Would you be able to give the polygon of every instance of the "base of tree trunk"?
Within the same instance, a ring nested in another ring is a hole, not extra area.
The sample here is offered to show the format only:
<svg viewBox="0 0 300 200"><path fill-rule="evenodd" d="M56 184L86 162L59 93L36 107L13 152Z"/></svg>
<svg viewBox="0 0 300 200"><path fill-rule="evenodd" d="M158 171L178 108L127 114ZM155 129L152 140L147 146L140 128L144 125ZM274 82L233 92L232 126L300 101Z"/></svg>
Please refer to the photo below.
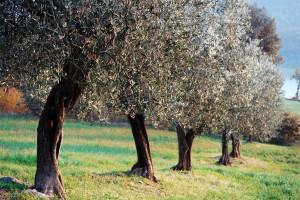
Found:
<svg viewBox="0 0 300 200"><path fill-rule="evenodd" d="M35 189L27 189L29 190L25 190L25 194L26 193L37 198L38 199L53 199L54 197L55 196L50 196L43 193L39 192Z"/></svg>
<svg viewBox="0 0 300 200"><path fill-rule="evenodd" d="M187 133L185 135L185 132L182 126L181 125L177 125L176 129L177 133L178 145L178 149L179 159L178 164L172 167L171 166L171 170L189 171L192 169L191 160L191 154L192 144L195 137L195 133L193 129L189 129Z"/></svg>
<svg viewBox="0 0 300 200"><path fill-rule="evenodd" d="M149 179L155 182L157 182L157 180L153 173L149 173L149 166L143 166L140 164L137 163L134 165L133 166L129 172L129 175L134 175L141 176L141 177Z"/></svg>
<svg viewBox="0 0 300 200"><path fill-rule="evenodd" d="M225 155L221 156L221 157L218 162L220 164L226 166L231 166L231 163L228 155L226 155L228 156Z"/></svg>
<svg viewBox="0 0 300 200"><path fill-rule="evenodd" d="M150 150L150 147L147 134L144 120L144 116L140 114L136 114L136 116L132 117L128 114L128 119L130 123L136 147L138 161L133 166L129 174L134 174L151 180L156 182L156 177L154 176L154 172L152 162Z"/></svg>
<svg viewBox="0 0 300 200"><path fill-rule="evenodd" d="M224 131L223 129L222 138L222 155L218 162L218 163L223 165L226 166L231 165L229 158L228 147L228 141L227 136L228 138L228 133L226 129Z"/></svg>
<svg viewBox="0 0 300 200"><path fill-rule="evenodd" d="M61 199L66 199L66 195L64 191L64 188L61 175L60 172L48 172L46 173L38 174L36 175L35 184L32 188L39 192L51 197L57 196Z"/></svg>
<svg viewBox="0 0 300 200"><path fill-rule="evenodd" d="M181 171L186 170L186 167L183 166L185 165L181 162L176 165L170 168L173 170L176 171Z"/></svg>
<svg viewBox="0 0 300 200"><path fill-rule="evenodd" d="M231 158L241 158L240 154L238 153L236 153L232 151L229 155Z"/></svg>
<svg viewBox="0 0 300 200"><path fill-rule="evenodd" d="M240 141L237 139L232 135L231 134L232 144L232 150L230 154L229 155L230 157L235 158L239 158L241 157L240 152Z"/></svg>

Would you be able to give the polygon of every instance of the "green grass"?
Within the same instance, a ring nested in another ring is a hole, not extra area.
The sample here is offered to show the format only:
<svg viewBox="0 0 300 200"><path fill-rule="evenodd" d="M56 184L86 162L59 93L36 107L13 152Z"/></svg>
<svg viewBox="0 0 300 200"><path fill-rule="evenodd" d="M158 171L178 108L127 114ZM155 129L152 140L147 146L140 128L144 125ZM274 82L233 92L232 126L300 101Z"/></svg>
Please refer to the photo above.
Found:
<svg viewBox="0 0 300 200"><path fill-rule="evenodd" d="M294 101L288 100L284 100L284 108L285 110L293 113L296 114L300 115L300 101Z"/></svg>
<svg viewBox="0 0 300 200"><path fill-rule="evenodd" d="M241 149L242 159L234 160L231 167L226 167L215 164L220 155L221 147L219 139L207 137L195 137L192 156L193 168L192 172L173 172L168 169L177 163L177 141L175 132L149 130L149 137L154 168L158 183L154 183L140 177L128 176L124 173L130 169L136 160L135 146L129 128L122 128L96 125L91 127L88 123L81 123L72 121L64 125L64 138L59 161L59 165L63 176L68 199L176 199L299 199L300 189L300 146L285 147L259 143L243 144ZM33 184L34 180L36 157L36 134L37 120L24 118L16 116L0 116L0 176L12 176L29 184ZM29 186L0 182L0 188L9 192L12 199L35 199L23 191Z"/></svg>

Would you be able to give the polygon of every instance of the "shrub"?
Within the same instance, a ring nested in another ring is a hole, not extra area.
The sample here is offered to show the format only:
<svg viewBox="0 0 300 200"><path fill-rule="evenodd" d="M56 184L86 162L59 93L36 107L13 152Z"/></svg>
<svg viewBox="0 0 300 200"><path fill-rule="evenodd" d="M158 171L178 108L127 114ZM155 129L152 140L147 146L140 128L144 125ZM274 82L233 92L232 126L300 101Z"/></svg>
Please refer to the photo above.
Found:
<svg viewBox="0 0 300 200"><path fill-rule="evenodd" d="M0 112L4 113L8 113L12 114L17 113L24 113L27 109L26 105L23 102L23 95L20 91L15 88L0 88Z"/></svg>
<svg viewBox="0 0 300 200"><path fill-rule="evenodd" d="M275 144L279 144L288 145L294 143L300 143L300 116L294 115L290 113L284 113L284 115L280 126L277 130L278 134L278 136L274 138L272 138L270 142Z"/></svg>

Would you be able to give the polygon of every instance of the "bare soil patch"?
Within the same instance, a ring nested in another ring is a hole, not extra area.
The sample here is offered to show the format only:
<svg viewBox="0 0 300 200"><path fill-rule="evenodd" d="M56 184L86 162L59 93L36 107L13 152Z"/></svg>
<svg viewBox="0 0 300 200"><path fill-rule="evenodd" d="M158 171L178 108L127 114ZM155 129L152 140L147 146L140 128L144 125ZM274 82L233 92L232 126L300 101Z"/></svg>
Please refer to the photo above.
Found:
<svg viewBox="0 0 300 200"><path fill-rule="evenodd" d="M0 190L0 199L3 200L8 200L10 196L9 192L5 190L1 189Z"/></svg>

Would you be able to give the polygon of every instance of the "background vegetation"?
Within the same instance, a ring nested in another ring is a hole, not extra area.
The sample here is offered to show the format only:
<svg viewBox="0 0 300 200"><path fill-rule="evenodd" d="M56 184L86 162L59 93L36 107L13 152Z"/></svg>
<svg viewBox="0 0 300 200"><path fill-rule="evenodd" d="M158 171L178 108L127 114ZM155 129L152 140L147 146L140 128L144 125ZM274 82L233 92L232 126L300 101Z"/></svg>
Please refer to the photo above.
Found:
<svg viewBox="0 0 300 200"><path fill-rule="evenodd" d="M24 113L26 110L26 105L23 104L24 99L23 98L22 99L23 95L18 89L12 88L8 91L7 92L5 88L0 88L0 112L5 113ZM297 101L285 100L284 101L285 110L291 112L295 114L300 114L300 102Z"/></svg>
<svg viewBox="0 0 300 200"><path fill-rule="evenodd" d="M0 112L5 113L24 113L27 109L26 105L23 104L23 95L20 91L15 88L0 88Z"/></svg>
<svg viewBox="0 0 300 200"><path fill-rule="evenodd" d="M66 191L69 199L187 199L245 199L297 199L300 192L300 161L299 146L285 147L259 143L244 143L241 148L242 158L234 160L231 168L215 164L221 154L220 138L208 137L196 137L192 153L193 167L192 172L175 172L168 169L177 163L177 141L175 132L149 130L149 137L153 158L154 168L158 179L158 183L134 176L127 176L124 172L129 169L136 160L136 154L133 140L130 129L110 126L102 126L70 121L65 124L63 145L59 159L59 165L64 177ZM19 116L12 116L0 115L0 176L11 176L19 179L29 184L33 184L36 167L36 133L37 119L26 119ZM21 191L29 186L0 182L1 190L8 191L11 198L18 199L34 199L30 195Z"/></svg>

